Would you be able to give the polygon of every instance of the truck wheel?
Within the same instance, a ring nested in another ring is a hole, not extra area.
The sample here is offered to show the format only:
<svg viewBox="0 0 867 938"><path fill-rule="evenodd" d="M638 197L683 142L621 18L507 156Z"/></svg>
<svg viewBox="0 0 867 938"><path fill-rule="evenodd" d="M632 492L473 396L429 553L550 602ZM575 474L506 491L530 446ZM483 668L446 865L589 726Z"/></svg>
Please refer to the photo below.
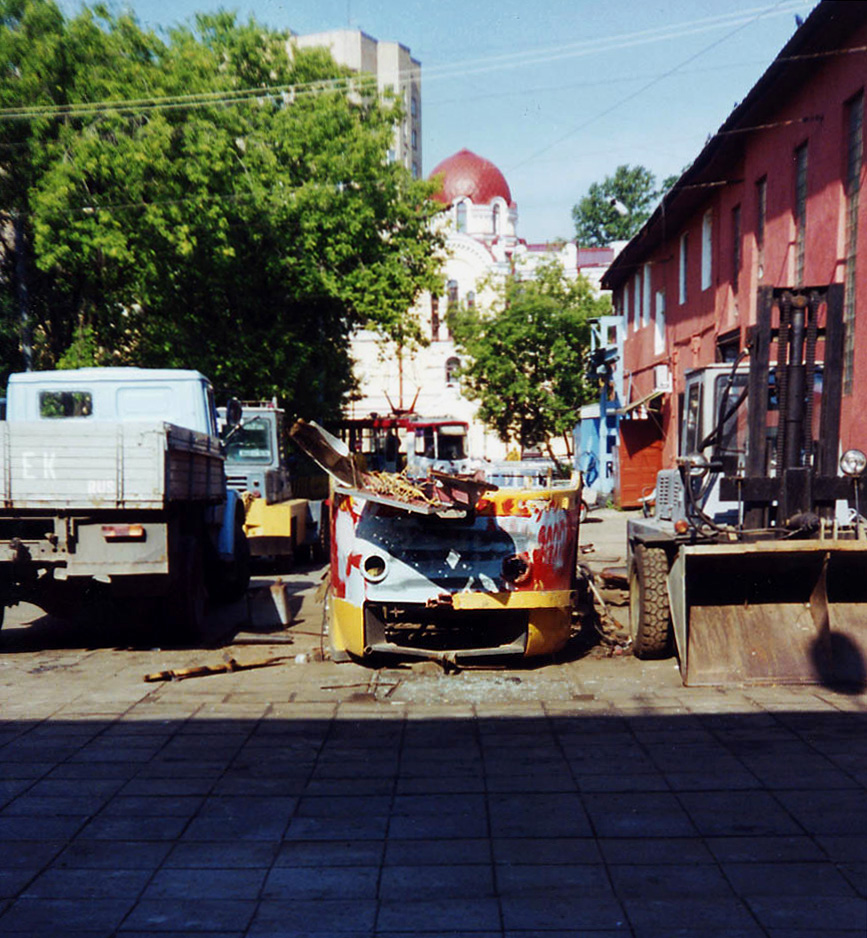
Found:
<svg viewBox="0 0 867 938"><path fill-rule="evenodd" d="M163 609L167 634L172 638L181 638L197 642L205 635L205 616L207 597L202 553L198 540L194 537L183 537L180 543L175 567L168 593L164 598Z"/></svg>
<svg viewBox="0 0 867 938"><path fill-rule="evenodd" d="M316 540L311 547L311 554L313 562L322 563L327 563L330 559L330 522L331 522L329 505L326 503L322 505L318 527Z"/></svg>
<svg viewBox="0 0 867 938"><path fill-rule="evenodd" d="M668 560L664 549L640 544L635 548L629 577L630 627L633 644L633 654L640 659L666 658L671 652L671 619L667 586Z"/></svg>
<svg viewBox="0 0 867 938"><path fill-rule="evenodd" d="M251 558L250 547L243 526L243 520L240 515L236 517L234 537L234 556L230 563L217 563L214 571L215 575L213 579L212 592L217 600L223 602L233 602L241 598L246 592L249 585L251 573Z"/></svg>

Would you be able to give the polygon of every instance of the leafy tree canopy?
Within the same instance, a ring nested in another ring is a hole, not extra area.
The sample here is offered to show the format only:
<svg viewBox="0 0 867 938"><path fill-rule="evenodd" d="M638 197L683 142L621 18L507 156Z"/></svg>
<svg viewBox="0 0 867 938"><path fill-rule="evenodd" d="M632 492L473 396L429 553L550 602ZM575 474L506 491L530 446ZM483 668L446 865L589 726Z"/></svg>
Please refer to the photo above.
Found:
<svg viewBox="0 0 867 938"><path fill-rule="evenodd" d="M433 187L386 160L401 105L381 98L372 83L339 67L324 50L289 50L288 36L225 12L197 16L193 24L171 30L163 38L145 29L129 14L114 15L101 4L66 19L52 0L0 0L0 205L6 216L6 244L0 252L0 312L16 316L25 285L37 366L89 363L200 368L221 389L249 398L280 396L296 414L324 417L335 412L352 383L348 341L353 328L362 324L390 335L414 337L408 311L422 290L440 288L439 238L427 223L439 206L429 200Z"/></svg>
<svg viewBox="0 0 867 938"><path fill-rule="evenodd" d="M659 198L674 181L676 177L668 177L661 189L657 189L654 174L642 166L619 165L612 176L607 176L601 183L593 182L587 193L572 209L572 214L578 243L583 246L606 246L613 241L627 240L634 236L649 217L654 206Z"/></svg>
<svg viewBox="0 0 867 938"><path fill-rule="evenodd" d="M504 443L515 442L524 448L546 445L551 456L551 439L571 430L577 420L577 409L590 398L591 391L586 382L584 363L590 340L589 320L610 312L609 300L596 296L587 278L567 279L558 263L541 268L535 280L521 280L512 275L505 280L490 311L458 306L449 311L448 322L456 344L466 359L460 375L466 393L480 402L479 417Z"/></svg>

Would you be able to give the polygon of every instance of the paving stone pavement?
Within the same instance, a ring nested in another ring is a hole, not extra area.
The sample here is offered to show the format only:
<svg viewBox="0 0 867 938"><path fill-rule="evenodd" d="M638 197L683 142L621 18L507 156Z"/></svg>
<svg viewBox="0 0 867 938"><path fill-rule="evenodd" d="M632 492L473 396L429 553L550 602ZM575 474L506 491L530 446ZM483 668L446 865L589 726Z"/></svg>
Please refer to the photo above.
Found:
<svg viewBox="0 0 867 938"><path fill-rule="evenodd" d="M296 938L400 938L417 935L509 938L865 938L867 926L867 694L821 687L683 688L674 661L642 663L628 656L572 655L538 666L445 675L429 664L374 670L319 660L321 612L315 593L320 571L309 569L287 576L297 616L288 628L253 629L241 605L228 612L233 636L217 647L156 649L119 627L58 624L25 607L7 616L0 655L0 936ZM584 539L590 564L616 564L622 552L624 516L601 510ZM271 667L170 682L144 683L147 672L221 662L226 654L243 664L283 656Z"/></svg>

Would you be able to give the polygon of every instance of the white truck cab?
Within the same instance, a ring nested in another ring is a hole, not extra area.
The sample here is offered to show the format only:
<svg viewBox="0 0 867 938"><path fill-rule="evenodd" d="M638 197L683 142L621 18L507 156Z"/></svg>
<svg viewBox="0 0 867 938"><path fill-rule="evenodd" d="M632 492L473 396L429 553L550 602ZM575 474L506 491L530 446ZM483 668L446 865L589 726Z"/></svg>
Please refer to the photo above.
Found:
<svg viewBox="0 0 867 938"><path fill-rule="evenodd" d="M64 418L93 422L125 422L162 420L177 426L216 436L217 430L214 392L207 378L195 370L169 369L148 369L129 367L108 367L11 374L7 388L6 419L11 422L37 421Z"/></svg>

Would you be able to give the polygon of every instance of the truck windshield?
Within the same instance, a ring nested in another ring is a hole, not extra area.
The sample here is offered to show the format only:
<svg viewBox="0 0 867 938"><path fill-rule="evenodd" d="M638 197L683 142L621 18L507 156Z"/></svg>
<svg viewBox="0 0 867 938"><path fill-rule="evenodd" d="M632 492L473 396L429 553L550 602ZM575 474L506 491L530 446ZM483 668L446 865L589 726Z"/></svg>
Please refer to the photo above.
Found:
<svg viewBox="0 0 867 938"><path fill-rule="evenodd" d="M690 455L698 452L698 444L701 438L701 407L702 399L700 382L696 381L688 387L686 399L684 427L684 437L682 450L684 454Z"/></svg>
<svg viewBox="0 0 867 938"><path fill-rule="evenodd" d="M719 452L736 453L745 452L748 434L747 419L748 404L743 404L732 414L733 407L738 401L748 382L748 376L744 374L736 374L731 382L725 406L729 416L725 423L719 444ZM720 407L725 389L731 378L727 375L721 375L716 379L714 394L714 424L719 421Z"/></svg>
<svg viewBox="0 0 867 938"><path fill-rule="evenodd" d="M231 434L226 445L226 463L235 464L244 463L267 464L272 461L272 452L270 426L270 422L262 417L255 417L245 422ZM228 430L223 432L228 435Z"/></svg>

